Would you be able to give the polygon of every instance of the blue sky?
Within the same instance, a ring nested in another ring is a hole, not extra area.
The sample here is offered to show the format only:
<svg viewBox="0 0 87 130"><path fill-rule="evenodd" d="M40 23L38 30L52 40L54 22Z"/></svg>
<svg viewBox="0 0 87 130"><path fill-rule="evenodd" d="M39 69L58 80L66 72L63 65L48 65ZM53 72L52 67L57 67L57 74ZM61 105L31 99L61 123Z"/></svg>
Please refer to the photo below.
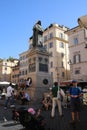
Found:
<svg viewBox="0 0 87 130"><path fill-rule="evenodd" d="M33 32L32 31L33 25L39 20L41 20L42 26L44 29L50 25L52 23L58 23L58 24L66 26L70 28L76 27L78 25L77 20L80 17L87 14L87 1L85 0L0 0L0 58L9 58L9 56L13 57L14 58L19 58L19 54L27 50L29 46L28 40L32 35Z"/></svg>

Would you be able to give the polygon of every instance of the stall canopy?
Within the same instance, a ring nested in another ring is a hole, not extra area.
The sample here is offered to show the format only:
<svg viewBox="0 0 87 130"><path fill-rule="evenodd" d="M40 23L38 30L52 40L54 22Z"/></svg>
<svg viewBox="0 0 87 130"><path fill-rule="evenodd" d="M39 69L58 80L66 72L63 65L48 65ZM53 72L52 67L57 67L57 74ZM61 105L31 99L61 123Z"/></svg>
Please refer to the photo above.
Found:
<svg viewBox="0 0 87 130"><path fill-rule="evenodd" d="M0 81L0 85L9 85L10 83L11 82L4 81ZM12 85L15 85L15 83L12 83Z"/></svg>

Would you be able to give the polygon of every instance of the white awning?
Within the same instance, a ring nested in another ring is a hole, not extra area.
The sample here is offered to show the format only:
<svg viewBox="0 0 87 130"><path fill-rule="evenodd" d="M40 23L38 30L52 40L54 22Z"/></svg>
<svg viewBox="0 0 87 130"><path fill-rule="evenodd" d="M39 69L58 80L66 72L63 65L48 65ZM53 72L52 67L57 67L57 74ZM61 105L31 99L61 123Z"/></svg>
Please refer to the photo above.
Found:
<svg viewBox="0 0 87 130"><path fill-rule="evenodd" d="M3 81L1 82L0 80L0 85L9 85L10 83L11 82ZM12 85L15 85L15 83L12 83Z"/></svg>

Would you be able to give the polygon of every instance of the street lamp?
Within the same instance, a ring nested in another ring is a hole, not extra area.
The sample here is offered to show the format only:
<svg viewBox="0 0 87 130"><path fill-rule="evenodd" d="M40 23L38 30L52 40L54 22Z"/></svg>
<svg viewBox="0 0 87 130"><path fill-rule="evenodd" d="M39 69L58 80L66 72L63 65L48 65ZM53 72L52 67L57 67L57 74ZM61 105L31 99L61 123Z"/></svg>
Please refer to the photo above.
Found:
<svg viewBox="0 0 87 130"><path fill-rule="evenodd" d="M69 60L68 63L70 66L70 70L72 74L72 77L70 76L73 80L73 64L71 60Z"/></svg>
<svg viewBox="0 0 87 130"><path fill-rule="evenodd" d="M61 67L55 67L55 70L57 70L57 78L58 86L60 86L60 74L58 70L59 68L63 68Z"/></svg>

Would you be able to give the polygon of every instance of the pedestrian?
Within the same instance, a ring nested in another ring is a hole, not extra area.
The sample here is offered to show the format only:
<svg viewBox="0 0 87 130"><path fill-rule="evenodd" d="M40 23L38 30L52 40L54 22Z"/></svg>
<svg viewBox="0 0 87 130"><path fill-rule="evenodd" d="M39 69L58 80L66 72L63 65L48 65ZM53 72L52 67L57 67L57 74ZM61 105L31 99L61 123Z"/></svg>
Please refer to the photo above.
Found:
<svg viewBox="0 0 87 130"><path fill-rule="evenodd" d="M71 123L74 123L75 121L75 115L76 117L76 121L80 121L80 102L82 94L81 89L79 89L79 87L77 85L77 81L76 80L72 80L72 85L69 89L68 94L70 97L70 101L71 111L71 115L72 119Z"/></svg>
<svg viewBox="0 0 87 130"><path fill-rule="evenodd" d="M26 92L24 91L22 92L23 96L21 98L22 103L20 104L24 105L30 101L30 95Z"/></svg>
<svg viewBox="0 0 87 130"><path fill-rule="evenodd" d="M63 117L62 108L61 103L61 99L57 97L57 92L58 94L59 87L57 82L55 82L53 87L51 91L52 91L52 106L51 117L53 118L55 115L55 111L56 103L58 105L58 109L60 117Z"/></svg>
<svg viewBox="0 0 87 130"><path fill-rule="evenodd" d="M26 85L25 89L29 88L31 86L32 80L32 79L28 77L26 81Z"/></svg>
<svg viewBox="0 0 87 130"><path fill-rule="evenodd" d="M12 104L13 106L12 102L13 103L12 99L13 99L12 95L13 97L13 92L12 83L10 83L9 86L8 85L6 92L7 90L6 94L5 107L4 108L6 109L8 105L9 102L11 106Z"/></svg>
<svg viewBox="0 0 87 130"><path fill-rule="evenodd" d="M51 95L47 95L42 101L43 108L45 108L45 110L49 110L52 106L52 100L50 96Z"/></svg>

